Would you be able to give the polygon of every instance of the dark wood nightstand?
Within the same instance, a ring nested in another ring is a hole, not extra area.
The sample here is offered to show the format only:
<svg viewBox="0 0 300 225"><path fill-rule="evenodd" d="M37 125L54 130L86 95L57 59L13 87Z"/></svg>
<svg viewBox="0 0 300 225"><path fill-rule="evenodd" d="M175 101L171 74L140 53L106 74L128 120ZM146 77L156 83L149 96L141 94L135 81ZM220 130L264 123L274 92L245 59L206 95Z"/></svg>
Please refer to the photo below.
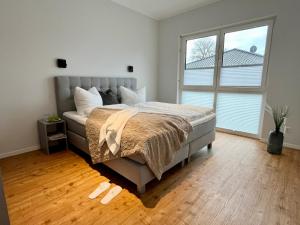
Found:
<svg viewBox="0 0 300 225"><path fill-rule="evenodd" d="M66 131L66 125L64 120L62 120L55 122L48 122L48 121L44 119L40 119L39 121L38 119L38 128L40 143L41 148L45 153L49 154L56 151L66 149L68 148L67 136Z"/></svg>

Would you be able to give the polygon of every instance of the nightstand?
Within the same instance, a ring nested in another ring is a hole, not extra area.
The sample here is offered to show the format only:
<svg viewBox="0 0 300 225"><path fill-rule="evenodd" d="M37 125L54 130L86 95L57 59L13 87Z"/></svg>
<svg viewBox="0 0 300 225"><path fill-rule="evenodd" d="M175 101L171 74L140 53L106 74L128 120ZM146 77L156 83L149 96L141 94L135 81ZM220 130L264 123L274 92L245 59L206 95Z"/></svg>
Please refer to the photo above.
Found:
<svg viewBox="0 0 300 225"><path fill-rule="evenodd" d="M55 152L59 150L67 149L68 147L67 137L66 130L66 125L64 120L62 120L55 122L48 122L48 121L44 119L40 119L39 121L38 119L38 128L40 143L41 148L45 153L50 154L51 152Z"/></svg>

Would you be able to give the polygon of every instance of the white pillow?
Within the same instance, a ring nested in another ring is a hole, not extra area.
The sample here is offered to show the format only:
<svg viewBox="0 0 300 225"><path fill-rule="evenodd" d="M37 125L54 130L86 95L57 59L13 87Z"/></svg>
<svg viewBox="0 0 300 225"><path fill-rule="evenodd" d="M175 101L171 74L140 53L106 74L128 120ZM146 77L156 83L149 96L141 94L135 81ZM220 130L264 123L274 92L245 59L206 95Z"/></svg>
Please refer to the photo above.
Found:
<svg viewBox="0 0 300 225"><path fill-rule="evenodd" d="M123 104L132 105L139 103L147 102L146 101L146 88L144 87L136 91L136 92L130 89L126 88L122 86L120 86L120 88L121 100Z"/></svg>
<svg viewBox="0 0 300 225"><path fill-rule="evenodd" d="M90 109L96 108L98 106L102 106L103 104L102 98L101 97L98 91L95 87L90 88L88 91L79 87L76 87L74 93L74 100L78 114L83 115L85 114L85 110Z"/></svg>

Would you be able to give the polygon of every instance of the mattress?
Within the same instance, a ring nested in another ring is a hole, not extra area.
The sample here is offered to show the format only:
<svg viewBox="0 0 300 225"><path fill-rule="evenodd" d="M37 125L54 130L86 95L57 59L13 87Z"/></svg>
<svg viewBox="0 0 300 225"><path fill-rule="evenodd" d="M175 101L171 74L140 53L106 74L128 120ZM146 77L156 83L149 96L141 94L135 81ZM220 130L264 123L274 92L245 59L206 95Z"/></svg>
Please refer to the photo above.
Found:
<svg viewBox="0 0 300 225"><path fill-rule="evenodd" d="M179 116L185 119L193 126L200 124L209 120L215 117L215 114L212 108L203 107L188 105L174 104L159 102L147 102L143 103L139 103L134 106L140 110L138 111L144 112L157 113L174 115Z"/></svg>
<svg viewBox="0 0 300 225"><path fill-rule="evenodd" d="M198 117L194 115L188 119L191 124L193 128L193 130L189 135L186 143L192 142L194 140L198 138L207 134L215 129L216 121L215 115L212 111L207 110L205 115L202 114L201 118ZM70 112L65 112L64 111L63 116L66 121L67 125L69 131L84 138L86 138L85 124L86 124L87 118L88 117L80 115L75 111L68 111ZM138 155L134 155L129 157L127 157L139 163L143 164L146 162ZM121 104L119 105L111 106L109 107L118 108L122 108L127 107ZM109 108L108 105L107 108Z"/></svg>
<svg viewBox="0 0 300 225"><path fill-rule="evenodd" d="M208 121L215 118L215 114L211 108L200 107L190 106L186 105L184 106L176 104L172 104L159 102L148 102L144 103L139 103L134 106L142 112L157 113L175 115L182 117L188 121L192 126L195 126ZM68 118L74 120L80 124L85 125L88 116L79 115L76 111L70 111L68 112L64 112L63 115ZM102 106L103 108L124 109L130 107L125 104L116 104L114 105L110 105ZM88 114L92 111L90 110Z"/></svg>

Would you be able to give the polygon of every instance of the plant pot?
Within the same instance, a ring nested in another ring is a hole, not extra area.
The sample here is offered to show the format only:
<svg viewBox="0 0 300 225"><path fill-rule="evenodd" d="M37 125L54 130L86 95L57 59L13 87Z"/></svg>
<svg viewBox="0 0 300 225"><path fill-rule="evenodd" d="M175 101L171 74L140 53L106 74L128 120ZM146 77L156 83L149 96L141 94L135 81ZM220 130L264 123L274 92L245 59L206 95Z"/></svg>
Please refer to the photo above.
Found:
<svg viewBox="0 0 300 225"><path fill-rule="evenodd" d="M268 140L267 151L272 154L275 154L280 155L282 152L283 145L283 141L284 137L282 132L278 131L279 132L274 131L270 131Z"/></svg>

